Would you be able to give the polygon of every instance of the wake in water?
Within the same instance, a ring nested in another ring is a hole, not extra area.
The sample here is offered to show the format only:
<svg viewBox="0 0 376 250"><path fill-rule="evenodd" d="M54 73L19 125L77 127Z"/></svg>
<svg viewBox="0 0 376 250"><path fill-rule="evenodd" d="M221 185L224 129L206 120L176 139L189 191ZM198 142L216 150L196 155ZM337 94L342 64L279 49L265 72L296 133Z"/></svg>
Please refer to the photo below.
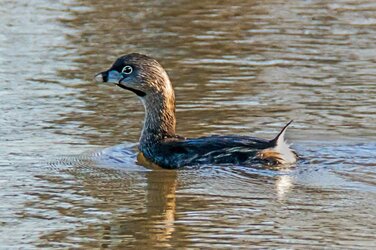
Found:
<svg viewBox="0 0 376 250"><path fill-rule="evenodd" d="M259 164L253 166L205 165L184 167L176 171L195 171L196 174L215 175L215 174L237 176L240 178L251 178L255 175L274 177L281 176L290 176L294 183L319 187L331 187L346 188L376 191L376 161L376 143L362 143L354 144L334 143L325 145L316 143L298 143L301 145L298 150L302 153L302 158L296 166L283 167L279 166L270 166ZM154 167L144 166L137 160L138 152L136 143L124 143L115 146L94 151L90 151L79 155L63 157L57 161L50 164L53 168L69 172L74 171L85 172L92 175L99 171L120 171L124 173L135 171L154 171L159 169Z"/></svg>

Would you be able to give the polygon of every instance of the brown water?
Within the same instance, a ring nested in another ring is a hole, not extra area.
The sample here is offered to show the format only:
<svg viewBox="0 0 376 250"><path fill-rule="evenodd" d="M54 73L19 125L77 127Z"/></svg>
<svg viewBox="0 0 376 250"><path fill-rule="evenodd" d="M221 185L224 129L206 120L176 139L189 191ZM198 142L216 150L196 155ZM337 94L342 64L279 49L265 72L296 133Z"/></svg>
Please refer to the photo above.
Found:
<svg viewBox="0 0 376 250"><path fill-rule="evenodd" d="M80 0L48 1L2 0L0 6L0 139L0 248L136 248L140 249L161 248L347 248L370 249L376 247L376 126L376 5L374 1L299 1L198 1L117 1ZM210 166L191 167L175 171L145 168L136 164L133 150L138 138L144 113L139 100L130 93L112 86L93 84L93 74L108 67L117 56L131 52L147 53L157 58L167 69L175 86L177 98L178 132L189 137L212 134L242 134L271 138L290 118L296 121L286 136L303 158L296 166L289 169L270 169Z"/></svg>

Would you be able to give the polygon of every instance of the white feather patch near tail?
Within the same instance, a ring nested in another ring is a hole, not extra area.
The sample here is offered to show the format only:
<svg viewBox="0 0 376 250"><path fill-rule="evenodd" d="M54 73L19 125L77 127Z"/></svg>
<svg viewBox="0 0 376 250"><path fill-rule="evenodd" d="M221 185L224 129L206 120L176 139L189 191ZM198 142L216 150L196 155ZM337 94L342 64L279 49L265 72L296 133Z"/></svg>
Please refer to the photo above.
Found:
<svg viewBox="0 0 376 250"><path fill-rule="evenodd" d="M288 123L287 123L281 131L271 142L274 146L263 150L258 153L258 157L262 159L268 160L274 162L278 164L292 164L296 162L297 160L297 154L292 150L291 149L289 144L287 144L284 138L285 133L288 127L293 121L292 120Z"/></svg>

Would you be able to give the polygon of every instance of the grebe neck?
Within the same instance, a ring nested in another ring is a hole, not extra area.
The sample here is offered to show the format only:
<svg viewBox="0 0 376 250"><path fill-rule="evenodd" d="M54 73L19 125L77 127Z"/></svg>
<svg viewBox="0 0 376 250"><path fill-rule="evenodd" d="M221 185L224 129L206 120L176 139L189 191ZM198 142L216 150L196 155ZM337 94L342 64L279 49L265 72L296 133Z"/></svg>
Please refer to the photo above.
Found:
<svg viewBox="0 0 376 250"><path fill-rule="evenodd" d="M175 110L175 97L174 92L170 83L163 85L167 86L163 91L149 94L141 98L145 109L145 118L140 140L140 146L151 144L149 143L154 143L167 137L171 137L175 136L176 123Z"/></svg>

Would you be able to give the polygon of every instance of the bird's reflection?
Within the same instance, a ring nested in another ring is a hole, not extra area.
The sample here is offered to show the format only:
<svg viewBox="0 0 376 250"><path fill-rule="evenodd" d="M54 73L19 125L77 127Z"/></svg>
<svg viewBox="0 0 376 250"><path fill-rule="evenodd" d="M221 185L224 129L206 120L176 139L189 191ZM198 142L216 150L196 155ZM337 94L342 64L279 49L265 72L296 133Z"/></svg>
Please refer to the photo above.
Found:
<svg viewBox="0 0 376 250"><path fill-rule="evenodd" d="M289 175L280 175L282 176L278 176L275 183L275 187L278 200L280 200L281 201L286 199L288 193L292 190L293 186L293 177Z"/></svg>
<svg viewBox="0 0 376 250"><path fill-rule="evenodd" d="M154 170L147 173L146 177L147 181L146 208L148 218L155 218L154 220L150 220L150 238L152 241L165 242L162 246L171 246L166 242L171 236L174 231L174 226L176 210L176 200L177 178L177 172L174 170L164 170L155 164L147 160L140 152L137 157L138 163L144 166Z"/></svg>
<svg viewBox="0 0 376 250"><path fill-rule="evenodd" d="M171 247L171 238L175 230L176 200L176 192L178 184L177 177L177 171L161 169L156 166L149 166L146 162L142 162L147 169L140 167L141 171L134 171L134 166L131 171L126 171L126 166L122 169L107 168L96 165L91 158L86 161L81 159L75 166L68 168L69 175L74 177L74 181L70 178L66 179L62 177L40 176L38 177L50 182L62 183L66 182L69 192L80 194L79 196L63 194L59 197L60 203L71 204L65 208L50 206L45 197L40 197L27 206L32 207L43 207L49 211L54 211L66 216L70 214L74 218L84 218L90 222L80 226L75 230L57 230L41 237L42 242L56 241L66 241L78 234L98 240L103 246L120 248L127 247ZM82 243L84 248L91 244ZM138 163L141 164L142 159L138 157ZM77 202L83 199L88 202ZM94 216L90 216L91 212Z"/></svg>

